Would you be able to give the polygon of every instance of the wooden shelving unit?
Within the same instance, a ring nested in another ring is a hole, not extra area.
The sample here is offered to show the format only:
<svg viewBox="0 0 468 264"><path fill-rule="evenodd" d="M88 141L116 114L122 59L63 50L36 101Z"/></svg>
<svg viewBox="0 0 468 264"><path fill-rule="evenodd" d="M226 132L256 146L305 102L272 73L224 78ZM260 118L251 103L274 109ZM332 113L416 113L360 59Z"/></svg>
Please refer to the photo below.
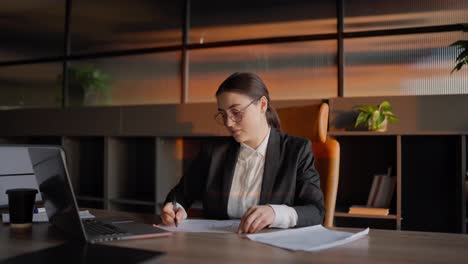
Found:
<svg viewBox="0 0 468 264"><path fill-rule="evenodd" d="M75 136L73 137L63 136L61 142L66 155L67 167L70 175L75 194L76 194L79 206L85 207L104 208L104 137L79 137Z"/></svg>
<svg viewBox="0 0 468 264"><path fill-rule="evenodd" d="M464 197L464 186L468 164L467 149L468 125L465 118L447 119L446 116L463 115L466 111L467 94L453 96L350 98L330 98L330 114L329 135L340 141L341 151L340 173L335 222L336 226L365 227L425 231L466 233L468 222L467 203ZM208 119L216 108L216 104L186 104L182 105L72 108L64 110L56 109L25 109L0 112L0 119L9 124L0 130L0 144L26 144L61 145L66 150L68 167L80 206L137 212L158 213L167 193L177 182L193 161L199 149L208 140L227 135L225 129ZM366 204L373 174L385 174L390 165L393 169L393 175L397 177L397 185L388 216L353 215L346 213L351 205ZM353 126L352 108L360 104L377 104L383 100L391 101L395 114L400 117L399 121L390 125L388 132L380 133L365 131L344 131ZM422 106L432 109L439 114L426 116L421 110ZM304 105L320 102L320 100L296 103L287 102L284 106Z"/></svg>
<svg viewBox="0 0 468 264"><path fill-rule="evenodd" d="M330 99L330 136L337 138L341 146L340 180L337 201L336 226L364 226L379 227L383 221L390 222L395 229L423 231L466 233L467 226L466 221L467 217L466 202L463 189L468 161L466 157L467 148L466 137L468 126L454 119L443 118L464 109L468 95L458 97L454 96L382 97L338 98ZM397 178L397 186L388 217L369 215L351 215L346 213L350 205L366 204L372 175L384 173L384 164L391 165ZM399 121L389 125L389 130L385 132L355 131L354 124L357 113L353 111L358 105L369 104L377 105L384 100L391 102L395 114L400 117ZM436 116L420 110L422 106L438 113ZM389 225L385 223L385 228Z"/></svg>
<svg viewBox="0 0 468 264"><path fill-rule="evenodd" d="M105 145L106 169L106 190L107 208L111 209L118 210L124 205L137 205L152 206L154 212L155 199L156 158L156 138L152 137L107 137Z"/></svg>
<svg viewBox="0 0 468 264"><path fill-rule="evenodd" d="M389 224L399 231L401 228L401 155L400 151L401 136L388 133L378 134L369 132L355 133L340 133L336 132L331 134L340 142L341 153L340 162L340 177L337 197L335 217L335 222L337 226L346 226L349 224L346 218L356 218L355 222L359 222L360 217L367 219L361 224L366 225L373 219L385 220L391 223L385 223L385 229ZM366 205L368 196L372 183L374 174L386 174L388 167L392 168L392 176L396 176L396 186L390 209L390 215L384 216L375 215L353 214L347 213L348 208L354 205ZM360 153L356 156L356 150ZM349 157L356 157L354 160Z"/></svg>

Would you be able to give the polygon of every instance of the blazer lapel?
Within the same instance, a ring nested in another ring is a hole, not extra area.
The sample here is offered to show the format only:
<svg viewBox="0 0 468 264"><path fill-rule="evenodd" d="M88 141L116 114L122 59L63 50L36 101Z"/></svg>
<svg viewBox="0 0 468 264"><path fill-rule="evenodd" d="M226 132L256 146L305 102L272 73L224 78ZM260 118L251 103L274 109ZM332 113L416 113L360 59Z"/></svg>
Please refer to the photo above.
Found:
<svg viewBox="0 0 468 264"><path fill-rule="evenodd" d="M234 141L230 146L226 154L226 156L223 173L222 190L221 198L222 200L222 208L226 219L228 216L227 209L228 205L228 201L233 179L235 167L238 157L240 148L240 144Z"/></svg>
<svg viewBox="0 0 468 264"><path fill-rule="evenodd" d="M260 205L266 204L270 199L278 168L280 161L280 137L279 133L275 128L271 128L270 135L265 158L264 169L263 175L261 192L259 202Z"/></svg>

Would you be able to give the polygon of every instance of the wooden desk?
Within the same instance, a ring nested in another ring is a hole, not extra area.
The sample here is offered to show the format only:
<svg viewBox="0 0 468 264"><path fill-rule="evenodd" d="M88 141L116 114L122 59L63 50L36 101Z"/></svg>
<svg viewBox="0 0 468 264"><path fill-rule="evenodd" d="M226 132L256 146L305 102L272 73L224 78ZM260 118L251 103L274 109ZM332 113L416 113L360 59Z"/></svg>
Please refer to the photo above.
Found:
<svg viewBox="0 0 468 264"><path fill-rule="evenodd" d="M212 234L178 233L168 237L142 240L118 241L107 243L117 246L162 251L168 253L157 261L157 263L294 263L399 263L466 263L468 258L468 235L381 230L371 230L369 236L346 245L317 252L293 252L250 241L235 234ZM24 233L13 232L8 225L0 224L0 261L12 256L41 249L60 244L64 240L63 236L48 225L35 223L30 232ZM153 215L118 213L117 214L148 223L159 222L158 217ZM107 216L109 212L92 210L92 213L98 216Z"/></svg>

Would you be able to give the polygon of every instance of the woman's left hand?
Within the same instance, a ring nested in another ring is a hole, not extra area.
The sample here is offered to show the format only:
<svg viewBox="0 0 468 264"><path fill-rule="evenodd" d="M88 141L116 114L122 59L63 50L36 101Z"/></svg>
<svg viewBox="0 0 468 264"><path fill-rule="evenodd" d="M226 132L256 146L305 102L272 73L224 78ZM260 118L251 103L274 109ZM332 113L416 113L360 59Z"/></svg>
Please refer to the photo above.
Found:
<svg viewBox="0 0 468 264"><path fill-rule="evenodd" d="M270 225L274 222L275 217L275 213L272 207L268 205L261 205L259 206L253 206L246 212L242 218L239 226L238 233L255 233Z"/></svg>

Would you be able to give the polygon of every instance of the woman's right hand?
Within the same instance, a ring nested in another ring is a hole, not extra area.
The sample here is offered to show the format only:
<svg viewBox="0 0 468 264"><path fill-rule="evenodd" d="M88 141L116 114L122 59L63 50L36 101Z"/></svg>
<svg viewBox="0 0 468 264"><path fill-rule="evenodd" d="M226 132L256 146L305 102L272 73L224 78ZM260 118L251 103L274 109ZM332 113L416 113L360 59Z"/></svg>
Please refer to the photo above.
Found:
<svg viewBox="0 0 468 264"><path fill-rule="evenodd" d="M181 224L184 218L184 209L180 207L178 207L175 212L172 203L166 203L162 210L161 216L162 224L168 226L175 226L174 218L177 218L177 224Z"/></svg>

